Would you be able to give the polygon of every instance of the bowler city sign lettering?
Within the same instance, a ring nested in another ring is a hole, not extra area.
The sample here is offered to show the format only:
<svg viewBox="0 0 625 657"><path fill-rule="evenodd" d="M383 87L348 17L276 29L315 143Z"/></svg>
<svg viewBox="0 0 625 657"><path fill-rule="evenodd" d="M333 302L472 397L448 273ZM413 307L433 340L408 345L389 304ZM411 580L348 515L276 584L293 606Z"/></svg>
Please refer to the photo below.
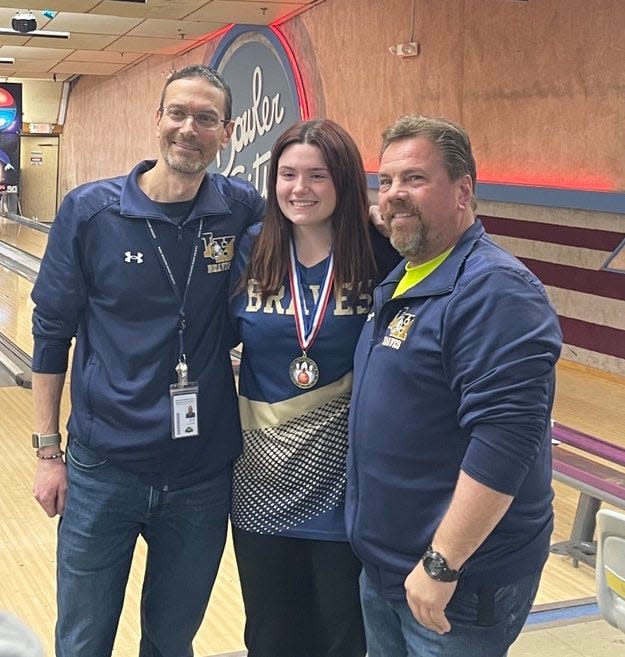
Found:
<svg viewBox="0 0 625 657"><path fill-rule="evenodd" d="M268 166L273 145L280 134L302 117L294 77L288 58L276 36L269 28L263 28L238 26L225 35L210 64L220 72L230 85L233 98L232 118L234 122L232 137L227 148L219 153L210 169L226 176L238 176L250 182L266 197Z"/></svg>

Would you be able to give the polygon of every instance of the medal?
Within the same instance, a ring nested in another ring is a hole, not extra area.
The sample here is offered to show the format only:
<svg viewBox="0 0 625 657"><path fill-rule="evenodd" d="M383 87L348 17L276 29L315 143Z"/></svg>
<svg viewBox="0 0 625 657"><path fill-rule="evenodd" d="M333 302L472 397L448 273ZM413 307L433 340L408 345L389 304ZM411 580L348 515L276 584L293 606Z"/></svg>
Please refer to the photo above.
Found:
<svg viewBox="0 0 625 657"><path fill-rule="evenodd" d="M304 389L312 388L317 382L319 378L319 370L317 364L310 358L305 355L293 359L289 367L289 375L290 379L295 386Z"/></svg>
<svg viewBox="0 0 625 657"><path fill-rule="evenodd" d="M290 290L293 302L298 342L303 354L295 359L289 364L289 378L295 386L305 389L314 387L319 379L319 369L317 363L306 354L307 350L311 348L319 332L332 291L334 278L333 265L333 253L330 254L322 288L317 302L307 318L306 314L307 310L303 291L299 277L294 245L292 240L290 244L289 275Z"/></svg>

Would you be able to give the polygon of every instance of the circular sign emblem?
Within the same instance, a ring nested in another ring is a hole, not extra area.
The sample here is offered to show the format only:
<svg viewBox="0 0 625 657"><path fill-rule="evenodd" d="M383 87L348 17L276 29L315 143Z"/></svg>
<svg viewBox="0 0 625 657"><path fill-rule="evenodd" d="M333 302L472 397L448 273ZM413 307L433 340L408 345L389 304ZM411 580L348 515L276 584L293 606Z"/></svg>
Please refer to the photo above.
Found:
<svg viewBox="0 0 625 657"><path fill-rule="evenodd" d="M307 115L305 104L298 91L301 86L299 75L285 48L285 44L276 29L238 26L227 33L211 61L210 66L218 70L230 86L233 99L232 116L234 127L231 139L227 148L219 153L209 170L228 176L236 175L250 182L266 197L268 165L275 140L286 129Z"/></svg>

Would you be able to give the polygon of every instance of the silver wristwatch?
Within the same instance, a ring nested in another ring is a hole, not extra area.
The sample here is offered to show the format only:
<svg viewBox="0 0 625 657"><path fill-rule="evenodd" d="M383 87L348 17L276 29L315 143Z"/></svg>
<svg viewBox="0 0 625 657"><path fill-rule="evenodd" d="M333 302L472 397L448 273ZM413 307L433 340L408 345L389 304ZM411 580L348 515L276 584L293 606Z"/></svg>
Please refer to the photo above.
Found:
<svg viewBox="0 0 625 657"><path fill-rule="evenodd" d="M60 433L46 434L36 433L32 433L32 444L33 448L38 449L45 447L52 446L60 445L62 437Z"/></svg>

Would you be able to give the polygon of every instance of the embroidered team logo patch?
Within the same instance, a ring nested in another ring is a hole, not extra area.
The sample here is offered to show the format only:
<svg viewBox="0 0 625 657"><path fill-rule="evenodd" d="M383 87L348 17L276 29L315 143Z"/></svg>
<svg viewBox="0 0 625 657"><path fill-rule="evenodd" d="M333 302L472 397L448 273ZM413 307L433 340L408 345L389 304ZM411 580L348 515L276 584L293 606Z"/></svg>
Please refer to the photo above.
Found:
<svg viewBox="0 0 625 657"><path fill-rule="evenodd" d="M406 339L415 319L415 315L410 313L404 308L396 314L387 327L388 333L383 339L382 344L395 349L399 349Z"/></svg>
<svg viewBox="0 0 625 657"><path fill-rule="evenodd" d="M230 267L234 254L235 236L214 236L213 233L206 233L202 238L204 245L204 257L209 261L207 264L207 272L212 273L227 271Z"/></svg>

